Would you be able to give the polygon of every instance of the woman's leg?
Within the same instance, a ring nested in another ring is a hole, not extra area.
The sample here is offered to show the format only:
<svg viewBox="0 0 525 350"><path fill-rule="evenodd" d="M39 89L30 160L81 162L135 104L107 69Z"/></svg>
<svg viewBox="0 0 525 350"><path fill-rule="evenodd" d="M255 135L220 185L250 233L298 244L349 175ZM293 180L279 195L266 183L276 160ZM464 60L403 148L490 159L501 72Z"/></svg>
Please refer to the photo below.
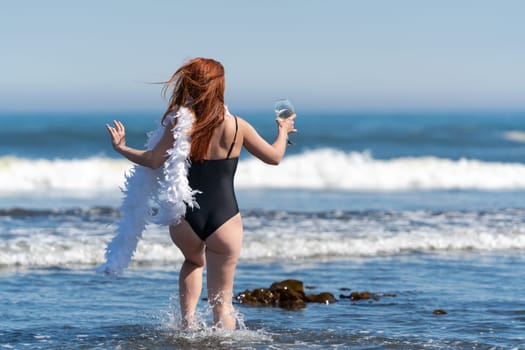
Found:
<svg viewBox="0 0 525 350"><path fill-rule="evenodd" d="M185 328L192 327L194 320L194 315L200 296L202 288L202 275L205 262L204 249L204 243L194 232L186 221L182 220L177 226L170 226L170 235L173 242L181 251L185 258L180 271L179 278L179 296L182 320L182 326Z"/></svg>
<svg viewBox="0 0 525 350"><path fill-rule="evenodd" d="M209 301L213 308L214 316L214 321L217 326L226 329L235 329L235 315L232 303L234 275L242 244L243 230L241 217L239 213L227 221L206 240L207 283Z"/></svg>

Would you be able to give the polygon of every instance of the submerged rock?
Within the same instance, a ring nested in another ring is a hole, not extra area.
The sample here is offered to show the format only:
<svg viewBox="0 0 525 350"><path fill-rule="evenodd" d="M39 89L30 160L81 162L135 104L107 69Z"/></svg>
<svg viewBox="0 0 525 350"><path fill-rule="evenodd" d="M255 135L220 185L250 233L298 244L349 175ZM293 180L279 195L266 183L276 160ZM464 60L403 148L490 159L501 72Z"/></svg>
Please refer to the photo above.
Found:
<svg viewBox="0 0 525 350"><path fill-rule="evenodd" d="M327 292L323 292L319 294L310 294L306 295L306 298L308 302L312 302L330 304L336 302L335 296L332 294Z"/></svg>
<svg viewBox="0 0 525 350"><path fill-rule="evenodd" d="M371 293L367 291L362 291L364 292L353 292L348 295L340 294L340 298L345 299L349 299L353 301L360 300L367 300L372 298L372 294Z"/></svg>
<svg viewBox="0 0 525 350"><path fill-rule="evenodd" d="M352 300L367 300L371 298L372 296L372 294L370 292L366 291L362 292L352 292L349 297L351 301Z"/></svg>
<svg viewBox="0 0 525 350"><path fill-rule="evenodd" d="M368 291L365 291L361 292L353 292L348 295L345 295L341 294L340 297L342 299L349 299L352 301L366 300L370 300L371 299L375 301L379 301L382 297L395 297L398 295L394 294L387 294L385 293L375 294Z"/></svg>

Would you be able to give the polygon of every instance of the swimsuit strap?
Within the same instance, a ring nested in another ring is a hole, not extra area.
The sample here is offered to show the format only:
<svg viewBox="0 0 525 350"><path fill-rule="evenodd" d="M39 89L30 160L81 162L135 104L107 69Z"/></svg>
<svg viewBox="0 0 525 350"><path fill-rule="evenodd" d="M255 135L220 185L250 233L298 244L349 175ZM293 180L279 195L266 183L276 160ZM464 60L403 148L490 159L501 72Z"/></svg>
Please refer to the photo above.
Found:
<svg viewBox="0 0 525 350"><path fill-rule="evenodd" d="M234 147L236 140L237 133L238 129L238 125L237 118L238 117L234 116L235 122L235 132L233 140L227 155L227 159L229 159L232 151Z"/></svg>

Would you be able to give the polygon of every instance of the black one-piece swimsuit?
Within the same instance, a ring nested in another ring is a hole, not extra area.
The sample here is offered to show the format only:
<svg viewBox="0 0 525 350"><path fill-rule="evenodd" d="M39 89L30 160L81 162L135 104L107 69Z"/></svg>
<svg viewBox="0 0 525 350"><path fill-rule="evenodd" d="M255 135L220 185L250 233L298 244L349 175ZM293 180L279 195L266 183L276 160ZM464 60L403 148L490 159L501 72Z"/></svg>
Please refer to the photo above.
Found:
<svg viewBox="0 0 525 350"><path fill-rule="evenodd" d="M235 135L226 159L206 160L192 161L188 174L189 184L192 189L200 191L196 196L196 200L200 208L187 208L185 218L196 234L204 241L216 231L221 226L227 221L240 212L238 206L234 191L234 177L238 162L238 157L234 158L229 158L234 146L238 128L237 119L235 116Z"/></svg>

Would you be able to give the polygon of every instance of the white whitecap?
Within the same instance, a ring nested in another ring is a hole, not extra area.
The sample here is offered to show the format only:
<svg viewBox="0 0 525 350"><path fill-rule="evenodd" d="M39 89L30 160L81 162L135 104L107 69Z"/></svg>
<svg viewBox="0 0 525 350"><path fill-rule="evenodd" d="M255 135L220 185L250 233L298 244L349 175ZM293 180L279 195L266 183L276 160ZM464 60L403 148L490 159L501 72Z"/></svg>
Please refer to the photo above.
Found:
<svg viewBox="0 0 525 350"><path fill-rule="evenodd" d="M525 131L508 131L504 133L504 138L507 140L516 142L521 143L525 143Z"/></svg>
<svg viewBox="0 0 525 350"><path fill-rule="evenodd" d="M355 191L424 190L472 189L487 190L525 189L525 164L513 163L486 162L474 159L451 160L432 156L420 157L405 157L390 159L375 159L367 152L347 152L331 149L318 149L295 155L286 157L278 167L269 166L252 159L240 162L236 185L240 188L281 188L328 189Z"/></svg>

